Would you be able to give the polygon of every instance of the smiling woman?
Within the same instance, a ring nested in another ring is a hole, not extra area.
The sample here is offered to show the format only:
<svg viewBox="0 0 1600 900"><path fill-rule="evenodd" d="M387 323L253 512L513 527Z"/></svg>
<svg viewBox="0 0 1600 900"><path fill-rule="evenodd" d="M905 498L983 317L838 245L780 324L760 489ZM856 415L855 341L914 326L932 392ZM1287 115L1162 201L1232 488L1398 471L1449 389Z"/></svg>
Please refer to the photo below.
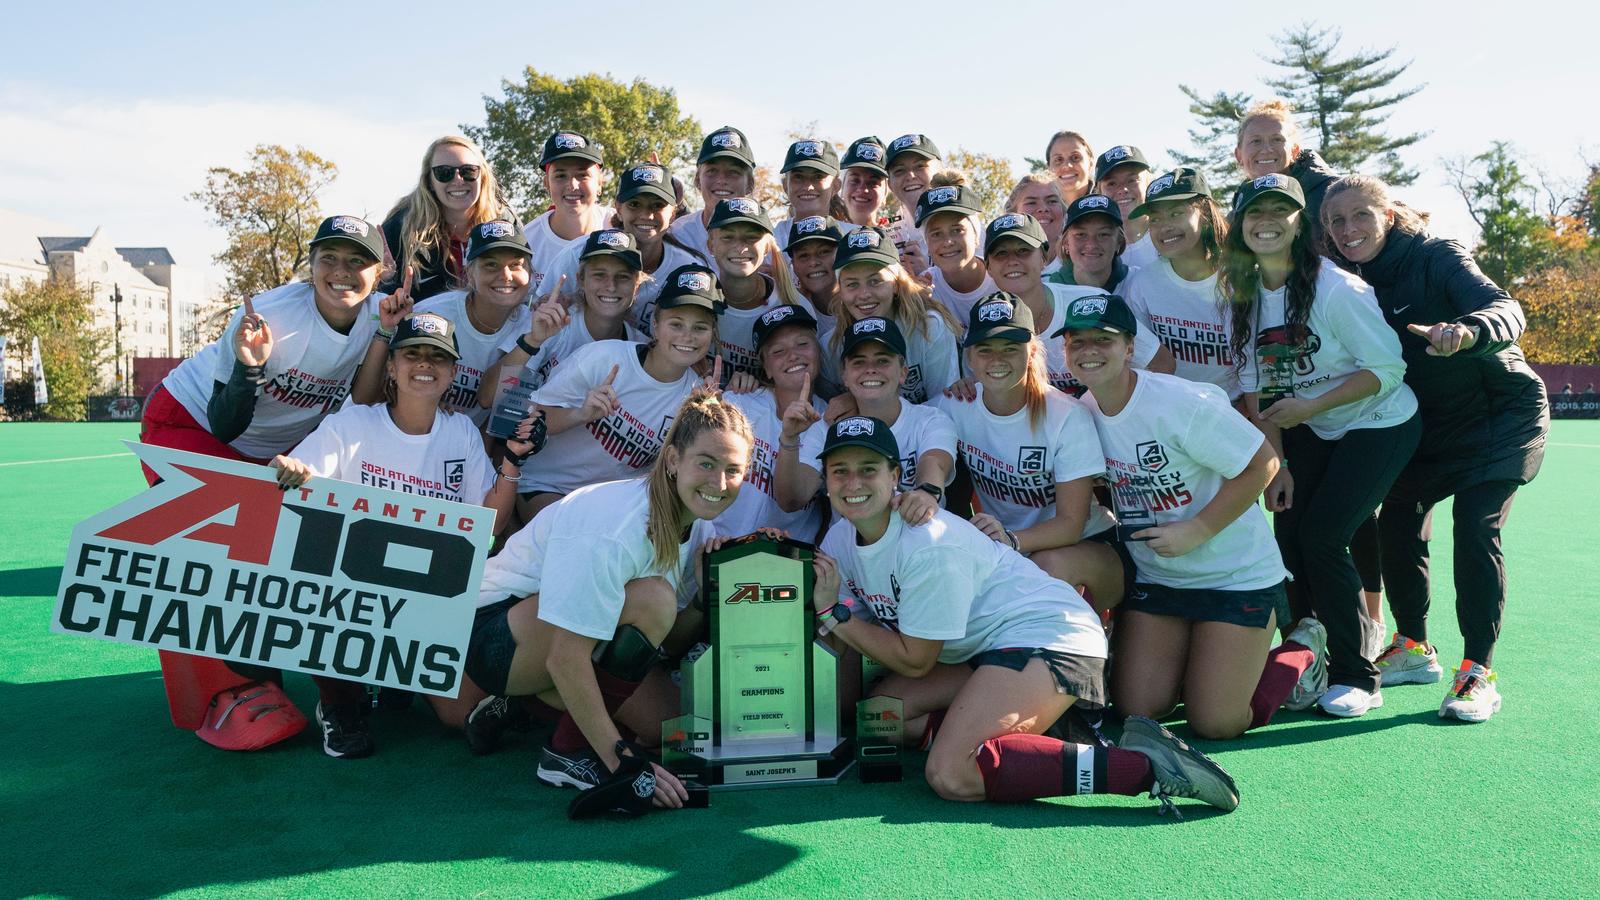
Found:
<svg viewBox="0 0 1600 900"><path fill-rule="evenodd" d="M383 232L396 265L379 289L392 294L402 283L407 265L415 271L411 289L412 298L419 300L462 287L465 276L465 255L470 231L476 226L495 219L515 217L501 198L494 172L475 143L465 137L447 135L432 142L424 153L416 187L395 204L383 221Z"/></svg>

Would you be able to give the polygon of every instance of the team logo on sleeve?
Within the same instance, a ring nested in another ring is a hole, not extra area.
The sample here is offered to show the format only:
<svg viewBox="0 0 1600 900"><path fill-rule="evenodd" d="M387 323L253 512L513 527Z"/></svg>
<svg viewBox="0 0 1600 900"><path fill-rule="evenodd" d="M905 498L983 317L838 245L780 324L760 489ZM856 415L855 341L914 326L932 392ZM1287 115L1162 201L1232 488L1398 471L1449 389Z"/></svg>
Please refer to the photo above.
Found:
<svg viewBox="0 0 1600 900"><path fill-rule="evenodd" d="M862 334L886 331L886 320L879 317L874 317L856 322L852 327L852 334L858 335Z"/></svg>
<svg viewBox="0 0 1600 900"><path fill-rule="evenodd" d="M623 232L615 230L608 230L597 233L595 242L614 249L626 249L628 245L628 241L627 237Z"/></svg>
<svg viewBox="0 0 1600 900"><path fill-rule="evenodd" d="M751 200L744 198L733 198L723 201L730 211L743 215L756 215L760 214L761 210L758 204Z"/></svg>
<svg viewBox="0 0 1600 900"><path fill-rule="evenodd" d="M677 281L677 285L679 289L700 293L709 292L712 288L712 280L709 274L702 272L688 272L680 275Z"/></svg>
<svg viewBox="0 0 1600 900"><path fill-rule="evenodd" d="M841 420L835 427L836 434L843 436L852 436L873 435L875 431L875 424L870 418L857 416Z"/></svg>
<svg viewBox="0 0 1600 900"><path fill-rule="evenodd" d="M1146 196L1147 200L1154 198L1162 192L1169 189L1173 186L1175 178L1170 172L1153 181L1147 189Z"/></svg>
<svg viewBox="0 0 1600 900"><path fill-rule="evenodd" d="M850 233L846 239L847 246L854 249L877 248L881 245L882 236L878 231L867 229L859 229Z"/></svg>
<svg viewBox="0 0 1600 900"><path fill-rule="evenodd" d="M781 305L769 311L762 316L760 320L763 325L770 326L783 321L793 315L796 307L791 305Z"/></svg>
<svg viewBox="0 0 1600 900"><path fill-rule="evenodd" d="M891 152L898 152L914 145L918 143L920 135L916 134L907 134L895 139L891 144L889 148Z"/></svg>
<svg viewBox="0 0 1600 900"><path fill-rule="evenodd" d="M825 226L825 219L820 216L810 216L796 221L793 226L798 234L808 234L821 232Z"/></svg>
<svg viewBox="0 0 1600 900"><path fill-rule="evenodd" d="M1251 185L1253 189L1278 188L1287 188L1287 177L1281 174L1273 173L1256 178Z"/></svg>
<svg viewBox="0 0 1600 900"><path fill-rule="evenodd" d="M449 322L440 315L429 313L412 315L413 328L417 331L426 333L431 335L442 336L446 334Z"/></svg>
<svg viewBox="0 0 1600 900"><path fill-rule="evenodd" d="M822 156L823 152L823 147L821 141L811 140L805 140L794 143L794 151L797 155L806 157L815 158Z"/></svg>
<svg viewBox="0 0 1600 900"><path fill-rule="evenodd" d="M664 171L658 168L649 166L640 166L631 170L629 174L631 180L636 183L659 184L664 182Z"/></svg>
<svg viewBox="0 0 1600 900"><path fill-rule="evenodd" d="M1078 299L1072 302L1069 308L1069 313L1073 318L1082 317L1099 316L1104 314L1107 308L1106 298L1102 297L1087 297Z"/></svg>
<svg viewBox="0 0 1600 900"><path fill-rule="evenodd" d="M737 133L729 131L716 133L710 137L710 142L711 146L724 149L740 149L743 145L741 139Z"/></svg>
<svg viewBox="0 0 1600 900"><path fill-rule="evenodd" d="M1088 195L1077 201L1081 209L1109 209L1109 198L1102 195Z"/></svg>
<svg viewBox="0 0 1600 900"><path fill-rule="evenodd" d="M444 461L444 483L447 489L453 492L459 493L463 486L465 473L465 459L454 459Z"/></svg>
<svg viewBox="0 0 1600 900"><path fill-rule="evenodd" d="M367 236L370 227L364 220L350 216L336 216L329 225L332 230L363 237Z"/></svg>
<svg viewBox="0 0 1600 900"><path fill-rule="evenodd" d="M1159 441L1148 441L1137 444L1135 450L1138 463L1141 468L1150 472L1159 472L1167 466L1169 461L1165 449Z"/></svg>
<svg viewBox="0 0 1600 900"><path fill-rule="evenodd" d="M1010 302L1005 300L994 300L981 305L978 312L978 320L986 322L1005 321L1012 318L1014 311Z"/></svg>
<svg viewBox="0 0 1600 900"><path fill-rule="evenodd" d="M859 159L871 162L877 162L882 160L883 156L883 152L881 148L874 144L858 144L855 150L855 156Z"/></svg>
<svg viewBox="0 0 1600 900"><path fill-rule="evenodd" d="M1029 475L1038 474L1044 471L1046 455L1046 448L1042 446L1021 446L1019 450L1017 468L1018 474Z"/></svg>
<svg viewBox="0 0 1600 900"><path fill-rule="evenodd" d="M587 146L587 140L580 135L573 133L564 133L555 134L553 141L555 146L559 149L565 150L582 148Z"/></svg>
<svg viewBox="0 0 1600 900"><path fill-rule="evenodd" d="M937 204L948 203L954 200L958 193L957 188L949 186L928 190L924 195L924 199L927 205L931 206Z"/></svg>
<svg viewBox="0 0 1600 900"><path fill-rule="evenodd" d="M483 224L480 228L480 233L486 238L498 239L510 237L513 232L513 228L511 224L503 221L494 221Z"/></svg>

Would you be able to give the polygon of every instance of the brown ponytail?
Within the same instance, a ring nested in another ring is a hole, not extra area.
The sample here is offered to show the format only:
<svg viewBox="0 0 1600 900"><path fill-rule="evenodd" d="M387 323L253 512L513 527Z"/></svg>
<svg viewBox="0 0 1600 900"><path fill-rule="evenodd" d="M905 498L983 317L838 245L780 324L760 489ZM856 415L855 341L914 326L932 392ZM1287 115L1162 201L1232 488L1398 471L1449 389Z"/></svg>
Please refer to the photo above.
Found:
<svg viewBox="0 0 1600 900"><path fill-rule="evenodd" d="M704 387L697 387L678 409L650 473L647 484L648 505L647 534L652 547L655 567L661 570L676 565L681 529L679 518L681 502L677 496L675 478L668 473L666 447L676 448L681 463L687 449L703 432L718 430L732 431L753 446L753 434L750 424L738 407L722 401L717 391Z"/></svg>

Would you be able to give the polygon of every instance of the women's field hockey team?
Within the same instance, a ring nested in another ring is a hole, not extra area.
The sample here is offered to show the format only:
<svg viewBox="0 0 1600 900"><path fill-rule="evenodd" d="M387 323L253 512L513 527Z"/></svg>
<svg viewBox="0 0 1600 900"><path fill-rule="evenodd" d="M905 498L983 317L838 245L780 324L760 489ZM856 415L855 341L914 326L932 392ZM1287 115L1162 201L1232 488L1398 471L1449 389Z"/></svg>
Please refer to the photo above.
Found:
<svg viewBox="0 0 1600 900"><path fill-rule="evenodd" d="M652 160L612 173L583 134L551 134L540 159L552 207L525 225L506 206L483 153L464 137L439 138L425 152L417 185L379 226L348 215L324 220L310 246L310 277L247 300L221 338L171 373L146 406L145 442L272 465L285 488L317 476L359 480L493 508L499 543L486 568L459 698L429 698L439 719L488 754L506 730L553 723L536 775L601 810L683 806L689 792L644 749L677 706L670 670L699 644L705 622L690 599L702 553L757 530L818 544L814 598L819 638L888 669L867 691L903 700L908 742L928 750L926 780L942 798L1003 801L1089 792L1191 797L1229 811L1239 795L1227 772L1156 722L1181 704L1195 736L1226 740L1269 721L1280 706L1353 718L1383 704L1383 687L1445 677L1428 634L1430 509L1453 496L1456 612L1466 647L1438 714L1483 723L1502 703L1491 664L1506 592L1500 535L1516 489L1537 474L1548 424L1543 387L1515 344L1525 322L1517 303L1374 178L1336 175L1299 141L1289 108L1276 100L1248 111L1235 154L1245 179L1222 205L1196 169L1154 172L1137 146L1115 145L1096 156L1080 134L1063 130L1045 148L1050 172L1022 178L996 219L926 135L792 143L780 171L788 209L768 211L752 199L756 158L743 132L724 126L704 137L693 176L704 209L688 209L683 185ZM274 672L165 652L162 661L177 723L219 747L256 750L306 726ZM328 755L357 758L374 752L363 685L318 677L317 719ZM500 438L485 436L498 384L519 378L532 398ZM1387 590L1395 628L1385 645L1379 588ZM1101 734L1106 718L1122 721L1117 743Z"/></svg>

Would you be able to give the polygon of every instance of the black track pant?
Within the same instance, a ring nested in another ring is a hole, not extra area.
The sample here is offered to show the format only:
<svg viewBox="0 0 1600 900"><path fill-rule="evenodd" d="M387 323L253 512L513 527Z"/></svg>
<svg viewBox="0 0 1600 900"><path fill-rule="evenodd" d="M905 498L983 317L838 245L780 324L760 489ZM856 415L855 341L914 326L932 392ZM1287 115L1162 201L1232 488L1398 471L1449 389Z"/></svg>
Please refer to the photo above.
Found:
<svg viewBox="0 0 1600 900"><path fill-rule="evenodd" d="M1493 481L1475 485L1453 495L1454 574L1457 621L1464 640L1464 658L1489 666L1499 633L1506 592L1506 578L1501 536L1518 484L1507 481ZM1429 546L1433 504L1392 495L1384 500L1380 521L1383 579L1397 632L1418 642L1427 640L1426 622L1429 610Z"/></svg>
<svg viewBox="0 0 1600 900"><path fill-rule="evenodd" d="M1306 600L1328 634L1330 684L1355 686L1372 692L1379 687L1379 672L1363 655L1361 579L1350 554L1350 544L1359 527L1379 505L1412 456L1421 436L1420 417L1414 416L1402 424L1380 429L1354 429L1336 441L1323 440L1304 425L1284 431L1283 442L1294 486L1290 509L1276 515L1275 528L1284 563L1294 577L1300 596Z"/></svg>

